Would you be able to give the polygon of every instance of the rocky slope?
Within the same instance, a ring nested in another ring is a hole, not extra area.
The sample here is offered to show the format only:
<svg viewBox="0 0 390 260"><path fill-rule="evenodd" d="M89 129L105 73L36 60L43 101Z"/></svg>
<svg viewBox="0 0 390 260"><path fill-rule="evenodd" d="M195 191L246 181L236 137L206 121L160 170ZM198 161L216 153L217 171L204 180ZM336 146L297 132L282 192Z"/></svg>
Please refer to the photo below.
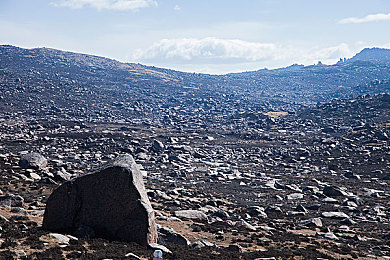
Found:
<svg viewBox="0 0 390 260"><path fill-rule="evenodd" d="M333 65L295 66L286 69L268 70L222 75L212 75L187 73L136 64L124 63L100 57L60 51L46 48L34 49L23 49L3 44L0 48L0 94L5 112L14 109L28 108L40 114L46 114L52 110L66 114L86 117L92 119L109 116L114 112L124 117L135 116L139 118L147 114L147 119L151 113L159 120L175 113L177 109L188 109L203 117L213 113L223 114L226 110L234 113L248 111L293 111L301 107L338 98L352 97L357 95L381 93L389 90L379 88L361 89L355 87L376 80L388 80L390 76L390 59L376 60L376 54L372 50L365 51L365 60L353 59ZM390 50L381 50L386 53Z"/></svg>
<svg viewBox="0 0 390 260"><path fill-rule="evenodd" d="M150 200L156 213L160 240L171 252L164 252L166 259L363 259L387 259L390 255L390 213L389 209L390 155L390 94L363 95L347 99L339 99L294 111L280 112L285 103L270 101L264 106L252 102L249 93L247 99L240 88L234 92L213 94L213 89L204 85L190 88L168 83L166 87L155 84L122 88L104 76L88 77L83 69L74 69L75 59L59 75L47 76L54 71L62 71L53 65L47 67L47 74L41 75L44 66L30 65L1 70L0 129L0 258L45 259L93 259L100 258L123 259L149 259L154 249L127 242L112 241L91 237L77 238L68 234L62 235L45 231L41 227L45 204L52 190L68 179L90 171L122 154L132 154L141 168ZM389 86L388 81L372 79L354 87L358 93L385 92ZM27 169L26 162L20 162L28 152L35 152L45 157L36 156L36 165ZM90 85L101 78L101 84ZM160 82L161 78L152 79Z"/></svg>

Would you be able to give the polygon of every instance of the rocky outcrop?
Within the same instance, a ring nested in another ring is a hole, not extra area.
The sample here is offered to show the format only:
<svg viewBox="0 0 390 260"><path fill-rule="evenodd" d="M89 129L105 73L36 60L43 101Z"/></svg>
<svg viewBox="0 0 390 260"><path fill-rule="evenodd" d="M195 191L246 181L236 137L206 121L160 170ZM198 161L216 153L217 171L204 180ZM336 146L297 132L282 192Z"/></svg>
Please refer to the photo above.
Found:
<svg viewBox="0 0 390 260"><path fill-rule="evenodd" d="M144 187L142 176L133 158L128 155L119 157L99 171L81 176L64 183L54 191L48 199L45 211L43 223L43 228L50 231L78 234L87 227L91 231L87 234L94 234L98 237L116 240L127 241L132 241L144 245L151 243L157 242L157 232L153 211Z"/></svg>

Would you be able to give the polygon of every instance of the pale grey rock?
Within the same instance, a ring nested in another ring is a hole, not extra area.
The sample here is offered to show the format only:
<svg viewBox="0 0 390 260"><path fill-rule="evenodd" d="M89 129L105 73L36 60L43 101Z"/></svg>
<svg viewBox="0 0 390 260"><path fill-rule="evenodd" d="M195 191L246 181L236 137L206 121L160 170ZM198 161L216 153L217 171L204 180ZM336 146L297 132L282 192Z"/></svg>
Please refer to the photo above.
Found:
<svg viewBox="0 0 390 260"><path fill-rule="evenodd" d="M46 158L41 155L41 154L33 152L34 153L29 153L21 156L20 160L19 161L19 165L22 169L23 168L42 169L46 167L48 162Z"/></svg>
<svg viewBox="0 0 390 260"><path fill-rule="evenodd" d="M175 211L174 213L176 217L188 219L201 221L205 221L208 219L206 214L201 211L197 210L178 210L180 211Z"/></svg>

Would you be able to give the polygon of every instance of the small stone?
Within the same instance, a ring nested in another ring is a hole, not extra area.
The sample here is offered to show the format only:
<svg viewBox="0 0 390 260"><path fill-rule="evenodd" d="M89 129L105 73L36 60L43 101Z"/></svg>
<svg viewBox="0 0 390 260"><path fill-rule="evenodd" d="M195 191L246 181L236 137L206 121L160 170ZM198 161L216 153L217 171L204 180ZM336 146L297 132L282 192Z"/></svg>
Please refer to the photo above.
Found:
<svg viewBox="0 0 390 260"><path fill-rule="evenodd" d="M242 220L238 221L235 225L235 227L240 228L244 228L251 231L256 231L256 228L244 220Z"/></svg>
<svg viewBox="0 0 390 260"><path fill-rule="evenodd" d="M142 260L141 259L141 258L133 253L129 252L131 253L128 253L124 256L132 259Z"/></svg>
<svg viewBox="0 0 390 260"><path fill-rule="evenodd" d="M324 212L320 215L322 215L322 217L329 218L340 219L349 218L349 216L343 212Z"/></svg>
<svg viewBox="0 0 390 260"><path fill-rule="evenodd" d="M301 221L299 224L302 225L312 227L321 227L323 226L321 218L312 218L310 219Z"/></svg>
<svg viewBox="0 0 390 260"><path fill-rule="evenodd" d="M303 199L303 194L301 193L294 193L287 195L287 199L290 200L294 200Z"/></svg>
<svg viewBox="0 0 390 260"><path fill-rule="evenodd" d="M328 232L330 233L326 233L324 236L325 238L333 240L338 240L338 238L334 233Z"/></svg>
<svg viewBox="0 0 390 260"><path fill-rule="evenodd" d="M164 144L160 141L156 140L154 140L151 147L151 150L155 152L162 152L165 148Z"/></svg>
<svg viewBox="0 0 390 260"><path fill-rule="evenodd" d="M166 247L162 245L155 243L150 243L149 246L151 249L158 250L160 250L165 253L168 254L172 254L171 250L170 250Z"/></svg>
<svg viewBox="0 0 390 260"><path fill-rule="evenodd" d="M61 234L55 233L50 233L49 236L56 239L60 244L69 244L70 239L68 239L70 238L66 236Z"/></svg>

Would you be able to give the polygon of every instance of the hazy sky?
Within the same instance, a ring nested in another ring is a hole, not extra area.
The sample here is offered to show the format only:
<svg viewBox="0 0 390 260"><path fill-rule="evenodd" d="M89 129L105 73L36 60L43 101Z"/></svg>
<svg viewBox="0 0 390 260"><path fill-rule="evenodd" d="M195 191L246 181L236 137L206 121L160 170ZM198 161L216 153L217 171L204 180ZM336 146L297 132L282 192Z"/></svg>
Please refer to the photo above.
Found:
<svg viewBox="0 0 390 260"><path fill-rule="evenodd" d="M324 1L302 0L135 0L0 0L0 44L10 44L22 47L48 47L104 56L127 62L133 62L193 72L220 73L234 72L286 66L296 63L308 65L316 63L320 60L324 63L334 63L341 57L350 57L365 47L390 47L390 0L328 0Z"/></svg>

